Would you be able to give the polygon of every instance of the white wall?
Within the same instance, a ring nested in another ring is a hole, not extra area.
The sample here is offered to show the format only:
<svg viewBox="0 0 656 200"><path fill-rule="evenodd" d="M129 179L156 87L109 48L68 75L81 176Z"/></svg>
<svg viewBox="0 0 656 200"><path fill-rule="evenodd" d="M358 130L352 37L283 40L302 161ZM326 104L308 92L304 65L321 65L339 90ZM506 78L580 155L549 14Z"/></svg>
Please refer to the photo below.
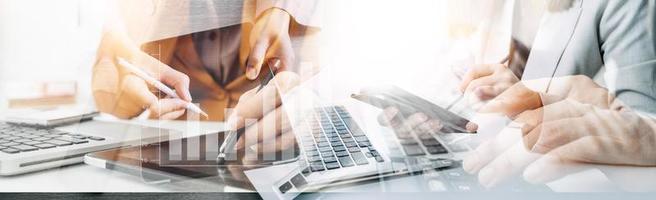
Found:
<svg viewBox="0 0 656 200"><path fill-rule="evenodd" d="M83 96L88 90L89 74L91 65L99 40L102 24L104 20L104 0L0 0L0 85L5 91L0 90L4 94L12 91L7 91L12 85L40 81L78 81L80 86L79 90Z"/></svg>

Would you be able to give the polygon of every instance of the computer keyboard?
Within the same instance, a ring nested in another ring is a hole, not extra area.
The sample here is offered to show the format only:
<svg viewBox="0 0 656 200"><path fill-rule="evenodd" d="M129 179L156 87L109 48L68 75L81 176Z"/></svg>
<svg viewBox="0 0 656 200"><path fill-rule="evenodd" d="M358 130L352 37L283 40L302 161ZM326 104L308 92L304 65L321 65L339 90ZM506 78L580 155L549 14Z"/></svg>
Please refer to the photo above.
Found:
<svg viewBox="0 0 656 200"><path fill-rule="evenodd" d="M30 127L13 124L4 123L0 122L0 152L7 154L15 154L17 153L34 151L72 145L89 143L91 141L100 141L105 140L105 138L94 136L89 136L81 134L75 134L51 128L46 128Z"/></svg>
<svg viewBox="0 0 656 200"><path fill-rule="evenodd" d="M331 106L327 107L315 108L313 112L309 112L306 117L305 121L310 129L301 133L301 144L306 154L306 159L308 166L302 173L306 173L350 167L358 165L364 165L369 164L368 158L374 157L377 162L384 162L383 158L373 146L365 134L351 117L344 107L340 106Z"/></svg>
<svg viewBox="0 0 656 200"><path fill-rule="evenodd" d="M448 153L447 149L437 140L435 138L431 133L427 132L412 131L410 132L395 131L395 134L399 141L404 151L407 156L423 156L428 154L432 155Z"/></svg>

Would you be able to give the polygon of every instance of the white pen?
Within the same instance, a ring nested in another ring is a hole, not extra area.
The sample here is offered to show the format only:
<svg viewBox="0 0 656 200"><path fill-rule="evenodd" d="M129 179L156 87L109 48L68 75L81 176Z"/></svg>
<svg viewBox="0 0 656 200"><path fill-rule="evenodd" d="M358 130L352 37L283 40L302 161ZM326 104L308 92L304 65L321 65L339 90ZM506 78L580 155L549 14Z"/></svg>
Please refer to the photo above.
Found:
<svg viewBox="0 0 656 200"><path fill-rule="evenodd" d="M168 95L174 98L180 98L175 91L170 88L163 83L152 77L143 71L126 60L122 58L117 58L119 64L129 70L130 72L143 79L149 84ZM200 114L205 117L209 116L197 106L189 101L185 106L187 109Z"/></svg>

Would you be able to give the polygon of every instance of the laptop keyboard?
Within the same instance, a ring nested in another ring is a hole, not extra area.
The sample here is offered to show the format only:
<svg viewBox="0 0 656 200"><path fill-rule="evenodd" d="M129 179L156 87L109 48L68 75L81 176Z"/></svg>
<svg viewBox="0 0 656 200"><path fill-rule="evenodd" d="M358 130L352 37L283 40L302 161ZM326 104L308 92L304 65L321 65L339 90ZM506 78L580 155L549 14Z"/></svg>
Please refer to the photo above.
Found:
<svg viewBox="0 0 656 200"><path fill-rule="evenodd" d="M50 128L37 128L4 123L0 122L0 152L8 154L13 154L40 150L73 145L89 143L91 141L100 141L105 140L105 138L94 136L89 136L81 134L75 134Z"/></svg>
<svg viewBox="0 0 656 200"><path fill-rule="evenodd" d="M369 164L368 158L373 158L378 162L384 162L382 157L371 144L368 138L351 117L344 107L340 106L332 106L326 107L316 108L306 116L305 120L310 130L301 133L301 143L306 154L306 159L308 167L302 171L305 173L336 169Z"/></svg>
<svg viewBox="0 0 656 200"><path fill-rule="evenodd" d="M448 153L447 149L430 133L426 132L420 132L414 131L410 132L406 132L394 131L404 151L407 156L423 156L428 154L433 155L440 154L444 154Z"/></svg>

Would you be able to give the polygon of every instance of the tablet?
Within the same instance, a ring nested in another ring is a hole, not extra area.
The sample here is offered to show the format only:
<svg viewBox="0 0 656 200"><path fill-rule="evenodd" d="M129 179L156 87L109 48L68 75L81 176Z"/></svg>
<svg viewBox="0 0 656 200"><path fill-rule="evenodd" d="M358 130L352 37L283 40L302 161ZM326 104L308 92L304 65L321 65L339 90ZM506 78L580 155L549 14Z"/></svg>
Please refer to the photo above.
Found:
<svg viewBox="0 0 656 200"><path fill-rule="evenodd" d="M294 154L292 159L283 159L282 152L277 152L275 159L263 159L261 154L254 158L245 158L246 152L238 151L236 160L228 162L222 165L217 165L218 148L224 139L224 132L210 134L163 142L115 149L92 153L85 155L85 163L90 165L141 177L144 181L151 182L180 181L184 180L217 177L223 180L225 184L238 187L252 189L252 186L245 177L242 171L278 164L296 161L298 154Z"/></svg>

